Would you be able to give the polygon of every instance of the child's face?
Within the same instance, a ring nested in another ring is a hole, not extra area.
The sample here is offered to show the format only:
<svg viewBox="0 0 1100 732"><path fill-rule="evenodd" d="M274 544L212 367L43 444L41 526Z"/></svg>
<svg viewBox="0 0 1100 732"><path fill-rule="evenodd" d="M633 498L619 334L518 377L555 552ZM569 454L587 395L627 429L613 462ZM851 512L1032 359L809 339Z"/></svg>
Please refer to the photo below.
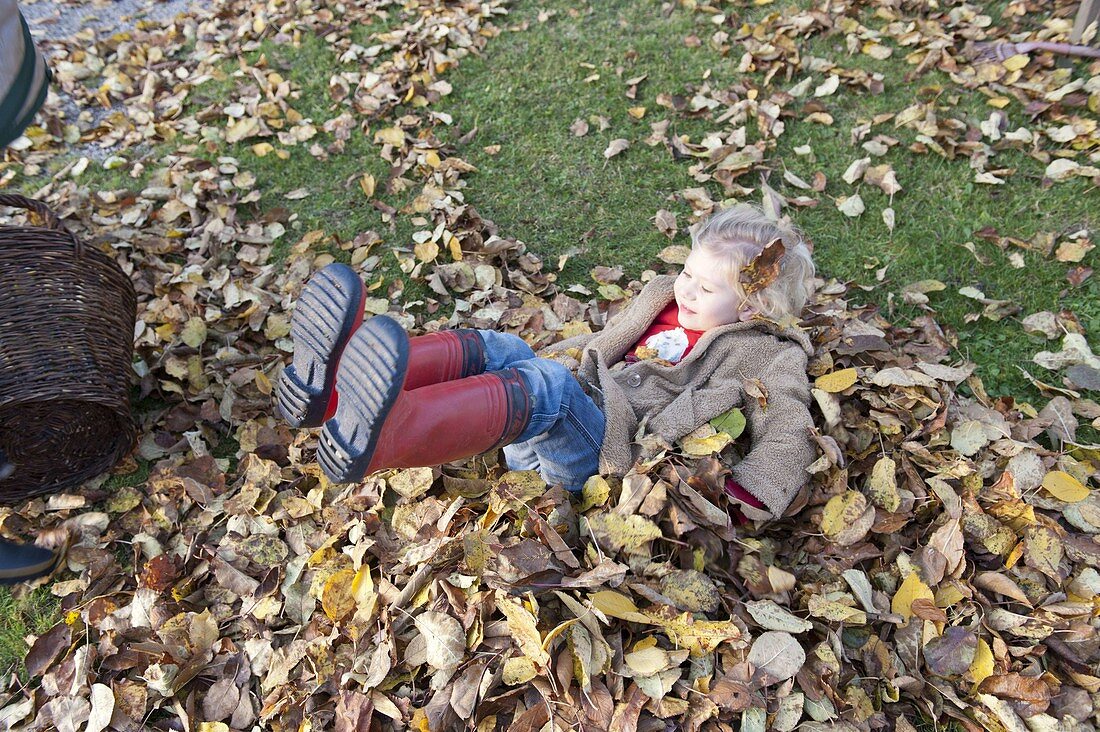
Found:
<svg viewBox="0 0 1100 732"><path fill-rule="evenodd" d="M721 262L718 257L702 249L693 249L685 261L684 269L675 281L674 292L679 311L679 322L685 329L703 331L742 320L741 298L727 280Z"/></svg>

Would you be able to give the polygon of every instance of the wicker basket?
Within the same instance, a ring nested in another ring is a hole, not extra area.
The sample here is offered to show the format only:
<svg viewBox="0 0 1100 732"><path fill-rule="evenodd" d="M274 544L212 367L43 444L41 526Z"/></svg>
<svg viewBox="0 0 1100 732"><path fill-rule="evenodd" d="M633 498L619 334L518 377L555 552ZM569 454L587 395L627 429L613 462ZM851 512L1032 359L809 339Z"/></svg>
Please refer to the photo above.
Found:
<svg viewBox="0 0 1100 732"><path fill-rule="evenodd" d="M46 226L0 226L0 447L15 466L14 474L0 481L0 502L13 503L32 496L71 488L113 467L133 446L136 435L129 402L136 296L130 279L106 253L84 246L44 204L18 195L0 195L0 206L21 207L39 213Z"/></svg>

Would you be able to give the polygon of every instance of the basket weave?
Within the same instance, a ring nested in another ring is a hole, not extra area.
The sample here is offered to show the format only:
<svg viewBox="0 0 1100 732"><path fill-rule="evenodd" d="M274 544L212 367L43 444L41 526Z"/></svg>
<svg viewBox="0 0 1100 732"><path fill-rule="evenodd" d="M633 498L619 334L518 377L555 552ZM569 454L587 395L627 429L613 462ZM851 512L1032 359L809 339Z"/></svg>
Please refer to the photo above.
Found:
<svg viewBox="0 0 1100 732"><path fill-rule="evenodd" d="M46 226L0 226L0 447L15 466L14 474L0 482L0 502L13 503L32 496L68 489L113 467L133 446L136 435L129 399L137 299L130 279L104 252L85 247L43 203L17 195L0 195L0 206L24 208L39 213Z"/></svg>

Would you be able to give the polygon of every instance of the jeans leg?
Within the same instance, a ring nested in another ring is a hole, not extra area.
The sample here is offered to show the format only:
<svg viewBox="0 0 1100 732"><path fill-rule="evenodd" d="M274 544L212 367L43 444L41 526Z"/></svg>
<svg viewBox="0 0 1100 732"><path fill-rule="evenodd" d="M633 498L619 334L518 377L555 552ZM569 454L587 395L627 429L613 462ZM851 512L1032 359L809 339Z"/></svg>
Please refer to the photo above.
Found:
<svg viewBox="0 0 1100 732"><path fill-rule="evenodd" d="M477 330L484 344L486 362L484 371L496 371L513 366L517 362L536 358L535 352L517 335L487 330Z"/></svg>
<svg viewBox="0 0 1100 732"><path fill-rule="evenodd" d="M529 441L515 442L503 447L503 452L507 467L511 470L538 470L540 466L538 456Z"/></svg>
<svg viewBox="0 0 1100 732"><path fill-rule="evenodd" d="M530 465L532 455L536 458L539 471L548 483L559 484L572 491L579 491L589 477L597 473L605 426L605 415L584 392L568 368L557 362L537 357L510 364L521 373L532 400L532 413L527 427L514 442L515 449L504 454L512 467L511 454L521 464Z"/></svg>
<svg viewBox="0 0 1100 732"><path fill-rule="evenodd" d="M537 358L535 352L517 335L488 330L477 330L485 347L486 371L500 370L511 366L518 362ZM532 446L527 441L521 442L517 441L503 448L507 468L514 470L539 470L539 459Z"/></svg>

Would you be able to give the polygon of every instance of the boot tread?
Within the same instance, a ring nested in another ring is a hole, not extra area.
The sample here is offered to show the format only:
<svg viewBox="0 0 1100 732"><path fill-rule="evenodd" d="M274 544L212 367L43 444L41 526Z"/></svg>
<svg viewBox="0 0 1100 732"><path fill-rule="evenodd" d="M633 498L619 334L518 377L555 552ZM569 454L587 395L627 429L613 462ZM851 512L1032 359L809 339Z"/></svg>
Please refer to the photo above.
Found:
<svg viewBox="0 0 1100 732"><path fill-rule="evenodd" d="M340 349L350 336L358 318L364 293L363 283L352 269L344 264L335 263L327 266L314 275L303 290L291 319L291 337L294 343L294 360L280 375L277 393L278 408L286 422L293 427L316 427L321 425L336 382L336 367Z"/></svg>
<svg viewBox="0 0 1100 732"><path fill-rule="evenodd" d="M349 342L342 358L337 376L337 387L341 395L336 414L326 422L322 431L317 460L328 477L338 483L354 482L362 479L370 465L385 419L401 392L408 365L408 336L397 322L385 316L376 316L363 324Z"/></svg>

